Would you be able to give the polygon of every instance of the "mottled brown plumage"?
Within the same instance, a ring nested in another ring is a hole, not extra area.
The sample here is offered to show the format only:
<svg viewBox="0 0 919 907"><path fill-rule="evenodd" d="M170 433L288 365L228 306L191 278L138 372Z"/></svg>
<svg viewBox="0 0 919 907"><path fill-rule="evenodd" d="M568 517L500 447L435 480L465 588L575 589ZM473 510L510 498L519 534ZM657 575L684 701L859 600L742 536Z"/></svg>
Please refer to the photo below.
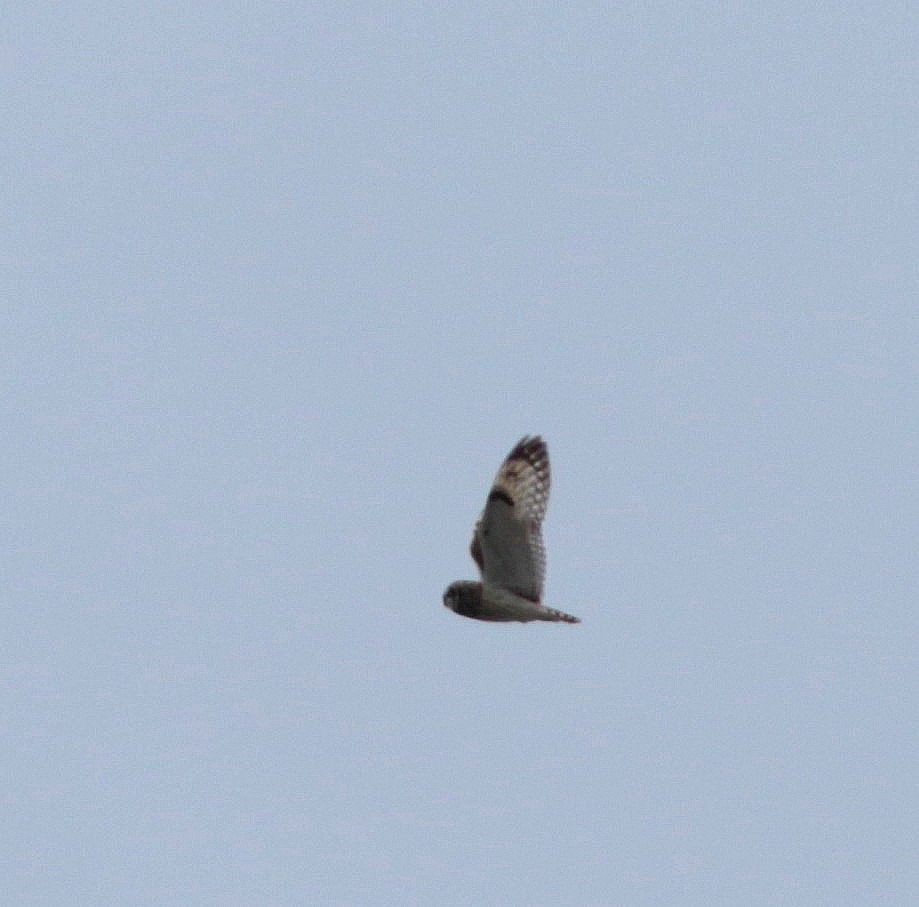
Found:
<svg viewBox="0 0 919 907"><path fill-rule="evenodd" d="M546 561L541 529L550 490L550 471L547 447L541 437L526 436L514 447L497 472L481 516L474 529L470 552L480 571L482 582L458 581L451 584L444 593L444 604L459 615L485 621L560 621L577 623L580 619L541 604Z"/></svg>

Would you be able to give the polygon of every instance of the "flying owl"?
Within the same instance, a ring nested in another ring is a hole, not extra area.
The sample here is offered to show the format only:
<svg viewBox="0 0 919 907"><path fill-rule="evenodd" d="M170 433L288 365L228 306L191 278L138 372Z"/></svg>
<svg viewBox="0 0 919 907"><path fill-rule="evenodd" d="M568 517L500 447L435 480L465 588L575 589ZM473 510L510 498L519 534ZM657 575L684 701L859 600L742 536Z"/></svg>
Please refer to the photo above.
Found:
<svg viewBox="0 0 919 907"><path fill-rule="evenodd" d="M479 569L482 582L457 581L450 584L443 595L444 605L459 615L485 621L517 622L544 621L579 623L579 618L541 604L545 567L545 552L541 534L541 524L546 511L550 487L550 471L547 447L542 438L525 436L511 451L497 472L482 513L474 529L470 552Z"/></svg>

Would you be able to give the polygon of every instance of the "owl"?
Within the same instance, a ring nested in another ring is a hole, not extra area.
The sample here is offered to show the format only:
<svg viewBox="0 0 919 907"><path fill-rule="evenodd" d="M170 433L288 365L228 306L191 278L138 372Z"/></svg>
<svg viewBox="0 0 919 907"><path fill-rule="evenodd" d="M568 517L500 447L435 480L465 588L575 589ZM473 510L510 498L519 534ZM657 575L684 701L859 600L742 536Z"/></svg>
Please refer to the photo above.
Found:
<svg viewBox="0 0 919 907"><path fill-rule="evenodd" d="M482 582L457 581L450 584L443 595L444 605L459 615L484 621L507 622L545 621L579 623L580 619L541 604L545 567L545 552L541 534L541 524L546 511L550 487L550 471L547 447L542 438L525 436L511 451L497 472L482 513L474 529L470 552L479 569Z"/></svg>

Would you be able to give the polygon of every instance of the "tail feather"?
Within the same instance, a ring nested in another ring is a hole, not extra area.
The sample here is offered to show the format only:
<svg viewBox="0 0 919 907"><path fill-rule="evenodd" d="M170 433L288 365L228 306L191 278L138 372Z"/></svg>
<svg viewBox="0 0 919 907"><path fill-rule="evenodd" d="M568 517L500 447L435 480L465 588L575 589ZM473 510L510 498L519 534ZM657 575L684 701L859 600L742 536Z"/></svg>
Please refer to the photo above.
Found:
<svg viewBox="0 0 919 907"><path fill-rule="evenodd" d="M580 618L574 616L553 608L549 608L544 606L550 617L544 618L548 620L561 621L571 623L581 623Z"/></svg>

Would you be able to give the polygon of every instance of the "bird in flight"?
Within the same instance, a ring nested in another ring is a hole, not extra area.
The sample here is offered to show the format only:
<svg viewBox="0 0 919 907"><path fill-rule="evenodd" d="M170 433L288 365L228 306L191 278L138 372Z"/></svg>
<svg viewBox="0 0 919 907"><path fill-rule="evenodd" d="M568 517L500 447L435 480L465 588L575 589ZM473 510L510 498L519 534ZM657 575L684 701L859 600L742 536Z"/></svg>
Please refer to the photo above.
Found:
<svg viewBox="0 0 919 907"><path fill-rule="evenodd" d="M461 580L451 583L444 592L443 604L459 615L484 621L517 622L542 621L580 623L579 618L546 606L541 603L545 570L545 551L541 533L541 524L546 511L550 487L550 471L547 447L542 438L524 436L510 452L496 474L483 511L474 529L470 550L481 576L482 582Z"/></svg>

